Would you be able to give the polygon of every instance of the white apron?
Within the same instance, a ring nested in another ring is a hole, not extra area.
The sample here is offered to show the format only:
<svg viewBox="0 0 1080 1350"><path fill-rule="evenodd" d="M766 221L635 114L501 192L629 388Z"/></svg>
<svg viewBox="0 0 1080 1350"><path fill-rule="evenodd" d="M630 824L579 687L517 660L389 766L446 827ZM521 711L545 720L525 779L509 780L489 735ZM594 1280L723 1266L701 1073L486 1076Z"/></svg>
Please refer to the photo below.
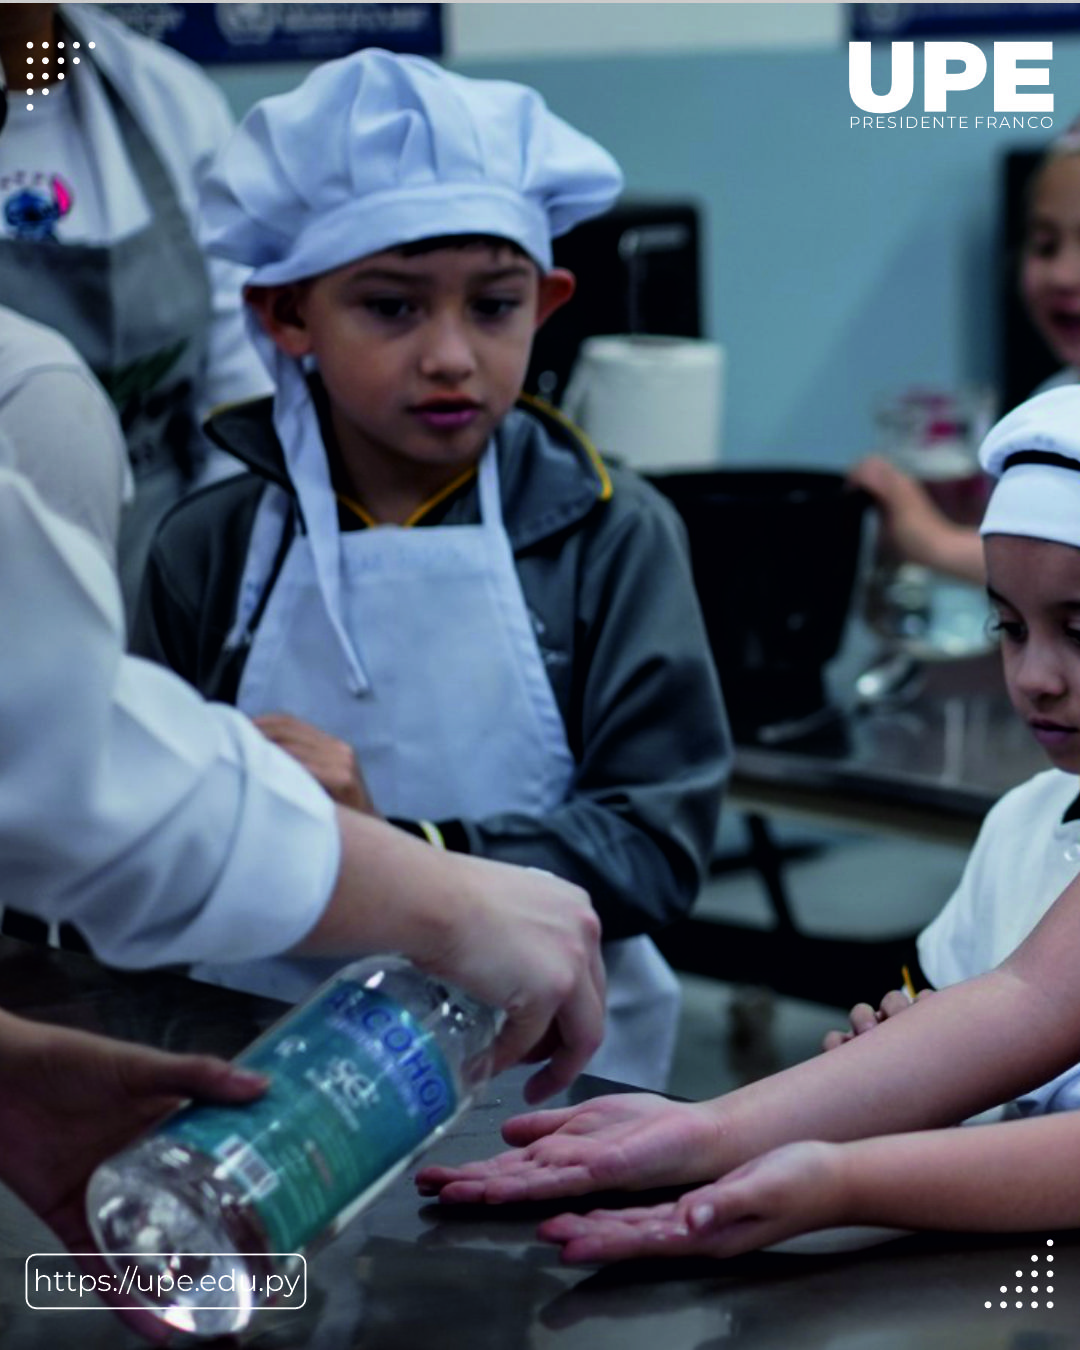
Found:
<svg viewBox="0 0 1080 1350"><path fill-rule="evenodd" d="M569 797L576 767L531 623L502 518L496 453L489 446L479 469L480 524L410 528L382 526L341 534L341 615L361 678L356 681L326 612L308 536L295 537L255 634L238 691L237 705L251 715L282 711L304 719L354 746L370 793L381 813L406 819L476 818L516 811L536 816L549 812ZM679 1004L678 982L650 939L642 936L604 944L608 981L608 1029L588 1071L638 1085L663 1088L674 1046ZM289 1000L302 999L339 961L281 958L270 962L198 970L200 977Z"/></svg>

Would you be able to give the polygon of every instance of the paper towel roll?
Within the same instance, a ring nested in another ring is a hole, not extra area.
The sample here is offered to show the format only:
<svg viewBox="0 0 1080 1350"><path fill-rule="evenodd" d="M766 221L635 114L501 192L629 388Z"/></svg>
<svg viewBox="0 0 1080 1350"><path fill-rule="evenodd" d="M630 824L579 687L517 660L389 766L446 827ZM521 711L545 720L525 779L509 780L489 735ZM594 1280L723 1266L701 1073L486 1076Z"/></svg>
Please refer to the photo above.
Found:
<svg viewBox="0 0 1080 1350"><path fill-rule="evenodd" d="M562 404L563 411L583 429L600 451L642 471L714 467L720 459L724 349L712 341L651 335L592 336L583 343L569 380Z"/></svg>

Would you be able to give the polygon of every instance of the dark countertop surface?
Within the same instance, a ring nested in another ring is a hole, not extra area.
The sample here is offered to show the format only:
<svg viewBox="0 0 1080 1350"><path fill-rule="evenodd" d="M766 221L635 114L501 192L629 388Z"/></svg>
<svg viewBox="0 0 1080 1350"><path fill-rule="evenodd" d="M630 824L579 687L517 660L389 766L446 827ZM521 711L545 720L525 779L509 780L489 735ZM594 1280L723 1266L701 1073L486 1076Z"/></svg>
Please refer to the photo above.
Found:
<svg viewBox="0 0 1080 1350"><path fill-rule="evenodd" d="M264 1313L243 1342L272 1350L606 1350L794 1350L1062 1350L1080 1346L1080 1233L1028 1237L908 1236L850 1254L763 1252L723 1263L640 1264L597 1271L561 1267L556 1252L532 1238L539 1210L445 1210L419 1199L405 1178L310 1262L308 1307L296 1313ZM89 959L0 940L0 987L3 1004L15 1011L168 1046L235 1052L275 1016L280 1006L160 974L129 975L103 971ZM0 1347L16 1350L78 1346L80 1350L125 1350L143 1344L106 1310L46 1313L25 1306L23 1265L30 1252L56 1249L56 1240L7 1192L0 1188ZM499 1122L520 1108L521 1071L502 1078L433 1155L452 1160L485 1155L497 1148ZM1031 1256L1055 1255L1054 1307L1030 1308ZM580 1096L610 1089L609 1085L586 1078L574 1089ZM1023 1309L1015 1309L1016 1270L1025 1270ZM1009 1309L998 1308L1003 1283L1009 1289Z"/></svg>
<svg viewBox="0 0 1080 1350"><path fill-rule="evenodd" d="M923 824L933 833L935 818L950 818L961 835L971 835L991 805L1008 789L1050 766L1047 758L1009 704L996 651L976 658L925 663L894 699L867 707L860 706L851 689L850 669L833 679L833 706L842 714L804 737L773 744L746 744L738 746L731 790L737 799L756 799L762 805L816 808L837 820L866 818L901 828Z"/></svg>

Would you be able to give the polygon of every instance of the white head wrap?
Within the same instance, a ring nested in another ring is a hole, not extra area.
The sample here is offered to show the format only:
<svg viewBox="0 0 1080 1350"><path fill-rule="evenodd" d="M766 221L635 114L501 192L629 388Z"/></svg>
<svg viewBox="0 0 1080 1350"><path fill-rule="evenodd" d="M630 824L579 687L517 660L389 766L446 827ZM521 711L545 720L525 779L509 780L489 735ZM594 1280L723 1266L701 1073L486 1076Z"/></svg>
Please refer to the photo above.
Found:
<svg viewBox="0 0 1080 1350"><path fill-rule="evenodd" d="M318 67L296 90L260 101L245 117L202 183L200 241L208 253L251 267L250 285L272 285L309 278L384 250L430 238L477 233L515 242L545 270L552 266L551 239L611 207L623 184L617 163L602 147L549 111L539 93L519 84L461 77L426 59L369 48ZM300 503L324 602L343 647L357 693L368 687L361 662L342 625L337 509L315 411L301 366L277 348L248 309L248 330L275 382L274 423ZM244 597L255 594L270 564L250 551L232 638L239 641L245 628Z"/></svg>
<svg viewBox="0 0 1080 1350"><path fill-rule="evenodd" d="M983 470L998 480L986 509L979 533L1025 536L1080 548L1080 385L1060 387L1035 396L1011 411L990 430L978 453Z"/></svg>

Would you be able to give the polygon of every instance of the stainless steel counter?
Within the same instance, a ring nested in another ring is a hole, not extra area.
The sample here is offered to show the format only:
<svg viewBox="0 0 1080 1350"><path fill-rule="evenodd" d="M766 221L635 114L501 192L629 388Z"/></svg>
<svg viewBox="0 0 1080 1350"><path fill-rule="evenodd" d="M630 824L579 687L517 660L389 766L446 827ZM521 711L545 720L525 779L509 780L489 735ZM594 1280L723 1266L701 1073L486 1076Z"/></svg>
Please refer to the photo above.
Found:
<svg viewBox="0 0 1080 1350"><path fill-rule="evenodd" d="M723 1263L644 1263L598 1271L562 1267L554 1250L532 1239L540 1209L453 1210L422 1202L404 1179L310 1263L308 1307L294 1313L265 1313L245 1341L268 1350L654 1350L932 1350L1067 1350L1080 1345L1080 1235L1055 1235L1053 1308L1032 1308L1027 1276L1022 1309L1015 1309L1016 1270L1030 1271L1033 1253L1045 1270L1046 1237L910 1237L844 1255L760 1253ZM90 959L0 940L0 1000L9 1008L169 1046L234 1052L274 1016L278 1006L163 975L132 976L103 972ZM49 1313L28 1309L23 1298L24 1263L29 1253L59 1245L10 1194L0 1188L0 1343L4 1350L133 1350L142 1343L106 1310ZM485 1155L498 1146L498 1124L520 1107L521 1072L502 1078L436 1154L446 1160ZM582 1080L580 1094L609 1090L600 1080ZM1003 1283L1009 1290L1007 1311L999 1308ZM18 1083L3 1083L0 1091L18 1092Z"/></svg>
<svg viewBox="0 0 1080 1350"><path fill-rule="evenodd" d="M769 928L692 916L670 928L658 940L665 955L678 970L739 983L767 986L782 994L847 1008L873 991L883 992L899 983L901 965L913 963L915 931L874 939L822 936L799 925L787 893L784 853L769 827L771 819L792 817L825 827L903 834L916 845L929 840L971 847L987 809L1006 791L1049 766L1046 757L1008 703L997 652L970 659L926 663L895 700L860 707L853 693L855 673L875 649L855 639L830 673L833 715L813 734L773 744L739 744L727 804L745 814L753 845L744 862L758 871L775 920Z"/></svg>
<svg viewBox="0 0 1080 1350"><path fill-rule="evenodd" d="M1046 757L1008 703L997 652L972 659L924 664L909 696L860 710L843 684L836 689L836 703L847 712L812 736L778 745L739 745L731 787L732 804L750 809L809 816L828 823L882 829L971 843L987 810L1005 791L1049 766Z"/></svg>

